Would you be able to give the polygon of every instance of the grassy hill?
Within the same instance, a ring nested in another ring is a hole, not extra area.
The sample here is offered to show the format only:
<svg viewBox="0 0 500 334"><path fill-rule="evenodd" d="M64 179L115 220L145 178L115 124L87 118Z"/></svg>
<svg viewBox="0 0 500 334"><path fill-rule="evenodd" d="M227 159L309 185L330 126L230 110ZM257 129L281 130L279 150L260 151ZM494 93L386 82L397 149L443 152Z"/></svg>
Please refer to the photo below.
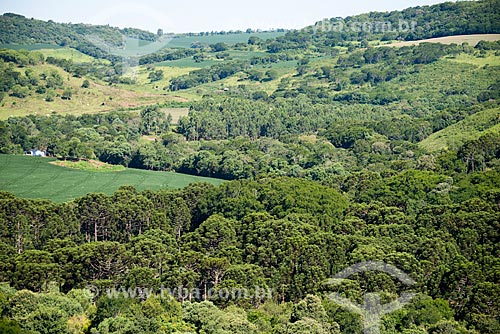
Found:
<svg viewBox="0 0 500 334"><path fill-rule="evenodd" d="M462 145L464 142L475 139L487 133L500 133L500 108L484 110L472 115L461 121L431 135L418 144L426 150L432 152L449 149L455 149Z"/></svg>
<svg viewBox="0 0 500 334"><path fill-rule="evenodd" d="M67 201L91 192L102 192L110 195L121 186L128 185L134 186L139 190L149 189L154 190L161 189L182 188L191 183L202 182L207 182L215 185L220 184L223 180L188 175L171 172L160 172L131 169L126 169L122 171L103 172L87 171L53 165L49 163L57 160L53 158L41 158L26 156L0 155L0 190L11 192L20 197L29 198L44 198L59 202Z"/></svg>
<svg viewBox="0 0 500 334"><path fill-rule="evenodd" d="M29 69L38 76L55 71L64 79L63 87L56 89L54 100L50 102L46 101L46 94L39 94L35 92L36 87L30 88L28 96L21 98L6 94L0 103L0 120L15 116L23 116L31 114L46 115L54 113L77 115L89 113L107 112L113 110L134 108L158 103L181 102L186 100L178 94L167 95L161 88L168 83L168 79L174 76L186 73L185 69L169 68L165 70L165 81L162 86L160 83L148 84L147 73L144 69L138 70L138 83L134 85L119 85L112 86L97 79L91 79L89 88L82 88L82 84L85 78L77 78L59 67L46 63L17 69L15 70L22 73ZM48 53L62 57L73 54L69 49L58 49ZM60 99L63 91L69 88L72 93L71 99ZM75 57L85 58L86 56L75 51Z"/></svg>

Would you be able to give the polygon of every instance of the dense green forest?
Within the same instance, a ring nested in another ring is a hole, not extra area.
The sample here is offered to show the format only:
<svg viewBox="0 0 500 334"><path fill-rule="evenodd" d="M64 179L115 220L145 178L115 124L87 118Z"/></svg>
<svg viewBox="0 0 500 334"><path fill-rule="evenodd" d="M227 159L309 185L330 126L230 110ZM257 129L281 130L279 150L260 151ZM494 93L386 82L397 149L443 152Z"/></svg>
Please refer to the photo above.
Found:
<svg viewBox="0 0 500 334"><path fill-rule="evenodd" d="M408 291L416 294L407 305L381 317L380 334L497 334L500 328L500 41L452 44L424 43L396 48L385 42L467 34L500 33L500 2L496 0L454 2L329 20L264 41L249 29L247 43L197 43L185 48L166 48L135 59L119 59L84 38L92 34L117 47L133 38L154 43L162 36L137 29L47 22L7 13L0 17L0 43L27 45L41 43L62 47L62 52L0 49L0 154L21 154L36 149L63 161L109 163L119 173L124 167L216 177L221 184L194 183L182 189L160 190L123 186L106 194L95 191L66 202L21 198L0 189L0 334L102 334L183 333L214 334L247 333L286 334L367 333L365 318L331 299L334 293L360 305L390 304ZM343 270L366 261L379 261L396 267L416 282L411 287L389 273L372 270L357 272L340 282L330 280ZM335 26L354 27L364 22L389 22L396 27L401 21L416 22L416 29L394 33L374 30L337 32ZM127 98L139 92L157 101L87 112L91 100L104 108L121 93ZM136 77L125 72L122 60L136 66ZM64 112L69 100L78 104L81 112ZM73 48L93 57L84 61L70 53ZM25 116L8 116L16 108L26 108ZM106 100L97 91L107 89ZM61 104L64 111L50 111ZM52 186L35 182L32 187ZM41 113L29 107L42 106ZM10 188L19 180L9 179Z"/></svg>
<svg viewBox="0 0 500 334"><path fill-rule="evenodd" d="M44 333L68 333L68 326L74 334L89 330L93 333L161 332L254 333L359 333L361 320L337 306L327 297L332 288L324 281L348 265L368 260L378 260L398 266L418 282L413 289L419 295L407 307L383 319L383 333L406 332L411 329L419 333L498 333L498 303L500 174L496 171L475 173L454 184L449 176L427 171L408 170L394 175L364 172L351 174L338 183L339 190L315 182L288 178L259 178L254 181L233 181L217 188L203 184L190 186L180 191L140 192L124 187L111 196L90 194L71 202L60 204L39 200L24 200L3 192L1 201L2 244L1 279L11 283L1 287L3 313L13 321L4 321L3 326ZM358 302L365 291L382 291L384 299L391 300L403 287L389 275L369 272L355 277L336 289ZM237 288L251 291L246 298L222 299L218 291ZM161 286L182 290L171 298L160 294ZM97 298L84 289L89 283L104 293ZM143 296L135 287L150 287L157 295ZM136 298L126 298L121 287L138 291ZM255 294L255 286L266 290L265 294ZM212 292L212 298L203 302L207 290ZM115 295L103 291L115 287Z"/></svg>

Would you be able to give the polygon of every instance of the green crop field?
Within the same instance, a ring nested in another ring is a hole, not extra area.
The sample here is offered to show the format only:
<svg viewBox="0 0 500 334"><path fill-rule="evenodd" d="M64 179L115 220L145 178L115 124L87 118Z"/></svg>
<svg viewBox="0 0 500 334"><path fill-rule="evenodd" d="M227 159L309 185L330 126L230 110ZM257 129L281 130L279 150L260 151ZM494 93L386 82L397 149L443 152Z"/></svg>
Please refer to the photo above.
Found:
<svg viewBox="0 0 500 334"><path fill-rule="evenodd" d="M67 201L84 195L90 192L101 192L111 194L121 186L128 185L135 186L139 191L148 189L155 190L165 188L170 189L184 187L192 183L205 182L216 185L220 184L222 180L211 178L199 177L171 172L160 172L132 169L116 172L93 172L57 166L49 163L55 158L43 158L26 156L0 155L0 190L13 193L17 196L27 198L39 198L48 199L58 202Z"/></svg>

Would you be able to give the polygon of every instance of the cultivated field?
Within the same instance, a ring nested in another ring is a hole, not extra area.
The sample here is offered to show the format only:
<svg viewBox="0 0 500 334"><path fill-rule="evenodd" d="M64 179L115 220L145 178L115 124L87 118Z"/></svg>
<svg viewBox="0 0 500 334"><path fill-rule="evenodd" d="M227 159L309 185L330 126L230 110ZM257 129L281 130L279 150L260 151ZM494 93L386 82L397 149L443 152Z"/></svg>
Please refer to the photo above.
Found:
<svg viewBox="0 0 500 334"><path fill-rule="evenodd" d="M0 190L13 193L17 196L27 198L42 198L60 202L67 201L84 195L90 192L100 192L111 194L121 186L128 185L134 186L139 190L152 189L150 190L181 188L191 183L202 182L210 183L215 185L220 184L223 180L188 175L171 172L160 172L132 169L126 169L122 171L95 172L57 166L50 163L57 160L53 158L44 158L25 156L0 155Z"/></svg>
<svg viewBox="0 0 500 334"><path fill-rule="evenodd" d="M414 41L394 42L394 43L379 45L382 46L387 46L400 47L407 46L418 45L422 43L430 43L453 44L458 44L467 43L472 46L476 46L479 41L496 41L500 40L500 34L480 34L478 35L464 35L448 36L444 37L421 40Z"/></svg>

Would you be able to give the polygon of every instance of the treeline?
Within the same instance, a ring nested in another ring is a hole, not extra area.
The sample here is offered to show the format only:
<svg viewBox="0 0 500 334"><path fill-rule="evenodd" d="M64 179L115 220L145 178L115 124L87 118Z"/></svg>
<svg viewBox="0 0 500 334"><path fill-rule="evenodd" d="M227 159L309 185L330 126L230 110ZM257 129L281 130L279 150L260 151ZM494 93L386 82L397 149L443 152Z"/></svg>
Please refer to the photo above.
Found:
<svg viewBox="0 0 500 334"><path fill-rule="evenodd" d="M259 33L280 32L285 32L286 30L287 29L278 28L278 29L267 31L269 30L260 31L262 30L256 30L249 28L244 31L240 30L218 31L210 31L194 33L188 33L176 35L180 37L187 36L191 37L196 36L208 36L223 35L242 34L244 33L249 34Z"/></svg>
<svg viewBox="0 0 500 334"><path fill-rule="evenodd" d="M206 83L221 80L241 71L248 67L248 63L241 61L232 61L213 65L208 68L201 69L193 71L188 74L177 77L170 80L170 90L174 91L191 88Z"/></svg>
<svg viewBox="0 0 500 334"><path fill-rule="evenodd" d="M472 47L463 45L448 45L437 43L421 43L418 45L401 47L397 48L393 47L386 47L368 48L362 51L353 52L348 55L339 57L337 64L339 67L345 69L349 67L359 67L368 64L378 64L380 63L407 66L411 64L429 64L434 62L445 56L455 57L461 53L472 54L474 49Z"/></svg>
<svg viewBox="0 0 500 334"><path fill-rule="evenodd" d="M25 50L21 50L17 51L13 50L2 49L0 52L0 59L5 63L12 63L18 66L22 67L30 65L36 65L42 63L44 60L44 56L39 52L30 52Z"/></svg>
<svg viewBox="0 0 500 334"><path fill-rule="evenodd" d="M403 140L415 143L424 139L429 135L484 108L473 99L474 104L467 106L451 103L447 105L448 110L429 109L424 115L423 111L405 116L388 113L387 107L374 102L375 97L362 93L366 101L356 101L360 104L335 103L328 100L312 100L303 95L297 95L294 99L288 98L267 99L255 101L248 99L232 97L228 98L207 98L193 104L188 116L180 119L177 131L182 134L189 140L200 140L229 139L241 136L253 139L262 137L283 138L289 135L296 135L304 133L315 133L338 123L342 124L348 127L355 127L357 122L377 133L386 137L391 140ZM394 105L392 110L399 111L398 105ZM346 124L346 118L350 119L350 124ZM492 101L492 106L497 105ZM389 118L393 123L388 122Z"/></svg>
<svg viewBox="0 0 500 334"><path fill-rule="evenodd" d="M158 108L147 108L139 115L131 113L111 113L107 115L87 115L79 117L46 116L31 116L24 118L12 118L5 122L1 122L0 153L18 154L31 149L42 149L52 156L71 159L85 158L137 168L160 170L172 170L197 175L204 175L228 179L253 178L260 174L302 176L322 174L317 170L331 162L336 162L328 170L341 172L346 167L356 165L355 159L333 146L325 139L308 142L292 136L285 142L269 138L252 139L240 137L235 140L205 141L188 141L181 135L169 131L170 120L168 116ZM154 141L140 141L142 134L147 134L156 138Z"/></svg>
<svg viewBox="0 0 500 334"><path fill-rule="evenodd" d="M148 333L153 329L162 332L159 320L144 323L144 317L132 315L147 312L149 303L162 303L156 307L157 316L168 314L170 307L176 307L178 316L164 321L178 323L211 333L220 333L205 320L196 321L188 315L191 307L209 307L214 313L218 310L212 303L222 308L221 315L230 316L235 306L255 315L246 318L245 324L254 333L287 333L311 333L310 326L331 328L316 333L360 333L361 320L341 308L326 297L333 290L324 281L351 264L373 259L396 265L418 282L412 289L421 295L404 309L384 318L382 333L400 332L415 327L422 333L434 333L434 328L449 328L468 333L496 333L499 327L498 280L498 261L500 184L498 171L475 174L455 184L445 174L408 170L396 174L361 172L344 177L337 183L344 194L315 182L286 178L264 178L253 181L233 181L216 188L206 185L193 185L179 191L139 192L125 186L112 195L90 194L67 203L58 204L46 201L19 199L7 193L1 193L0 208L1 280L8 281L19 292L3 287L1 291L4 313L23 329L47 333L36 325L38 318L48 328L65 323L75 314L86 315L87 330L105 331L117 314L139 333ZM90 302L88 292L79 290L90 284L104 291L111 287L181 287L201 294L174 296L182 305L170 299L160 300L138 296L134 299L100 295L92 312L77 308L49 317L56 310L40 308L48 296L58 296L63 304L54 303L57 310L76 294L86 294ZM387 275L373 272L353 277L347 284L334 288L358 302L362 302L364 288L379 290L390 300L405 287ZM255 291L255 285L271 291L264 300L253 294L247 299L217 298L198 304L208 290L239 288ZM306 311L308 316L320 317L307 320L297 311L314 305L320 312ZM60 291L67 294L33 294L21 289L36 291ZM32 309L27 309L26 293L30 296ZM136 304L136 311L121 311ZM248 333L237 327L232 332ZM217 326L228 326L222 319Z"/></svg>
<svg viewBox="0 0 500 334"><path fill-rule="evenodd" d="M98 159L104 162L136 168L158 170L172 170L190 174L228 179L256 178L260 175L284 175L326 182L331 182L350 171L366 169L377 171L388 169L397 171L406 168L464 174L487 169L496 166L500 157L498 135L491 134L464 143L458 150L447 153L430 155L415 144L433 132L433 124L428 120L418 120L403 117L398 119L373 121L342 121L340 116L329 125L310 122L308 126L316 126L319 132L315 134L301 123L282 123L279 128L270 123L268 130L275 132L262 133L258 123L259 119L246 107L262 105L263 111L266 104L230 100L203 102L193 108L202 108L213 117L223 108L222 119L234 119L236 123L221 124L194 109L191 117L183 119L177 127L178 134L170 131L171 118L158 107L147 107L138 114L130 113L110 113L106 115L60 116L30 116L0 121L0 153L17 154L33 149L42 149L52 156L71 159ZM434 116L435 127L445 127L457 121L443 114ZM141 141L143 135L154 136L154 141ZM309 119L319 118L314 114L308 114ZM305 136L300 131L312 133ZM285 111L286 104L279 106ZM249 118L238 118L239 114Z"/></svg>
<svg viewBox="0 0 500 334"><path fill-rule="evenodd" d="M164 49L154 53L143 56L139 59L139 64L142 65L160 62L176 60L189 57L196 55L199 51L192 49L180 49L176 50L170 49Z"/></svg>

